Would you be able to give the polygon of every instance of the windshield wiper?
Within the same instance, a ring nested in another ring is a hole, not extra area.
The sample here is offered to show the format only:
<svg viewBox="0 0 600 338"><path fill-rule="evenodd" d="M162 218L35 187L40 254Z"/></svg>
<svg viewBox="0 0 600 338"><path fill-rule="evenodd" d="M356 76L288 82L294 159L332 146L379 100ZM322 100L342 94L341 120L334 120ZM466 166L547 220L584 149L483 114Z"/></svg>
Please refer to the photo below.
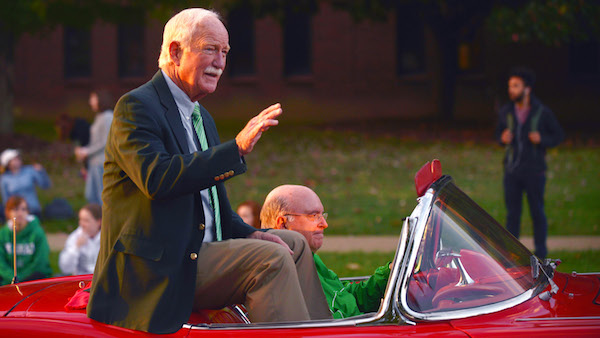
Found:
<svg viewBox="0 0 600 338"><path fill-rule="evenodd" d="M532 277L536 280L539 276L540 269L546 277L551 287L550 291L546 291L539 294L539 297L541 300L548 301L552 298L552 296L558 293L559 288L548 274L546 271L546 267L551 269L551 274L553 275L555 271L557 266L561 263L560 259L554 260L549 259L545 259L543 266L535 255L529 257L532 270Z"/></svg>

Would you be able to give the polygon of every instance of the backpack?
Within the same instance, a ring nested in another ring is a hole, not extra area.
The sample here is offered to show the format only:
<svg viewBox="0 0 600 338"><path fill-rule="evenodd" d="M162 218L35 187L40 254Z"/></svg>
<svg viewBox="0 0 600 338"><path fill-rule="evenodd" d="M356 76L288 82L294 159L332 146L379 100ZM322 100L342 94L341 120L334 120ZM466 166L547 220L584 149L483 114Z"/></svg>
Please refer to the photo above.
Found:
<svg viewBox="0 0 600 338"><path fill-rule="evenodd" d="M43 212L44 218L49 219L69 219L74 217L74 213L73 209L67 200L63 198L55 198L43 208Z"/></svg>

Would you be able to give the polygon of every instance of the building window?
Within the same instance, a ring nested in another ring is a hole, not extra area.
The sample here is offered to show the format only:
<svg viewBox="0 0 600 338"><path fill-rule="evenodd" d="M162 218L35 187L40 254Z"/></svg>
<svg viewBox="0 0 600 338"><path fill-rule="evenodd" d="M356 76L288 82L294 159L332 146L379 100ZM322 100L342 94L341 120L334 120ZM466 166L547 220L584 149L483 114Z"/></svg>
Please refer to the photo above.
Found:
<svg viewBox="0 0 600 338"><path fill-rule="evenodd" d="M283 30L284 48L284 72L285 76L304 75L311 74L312 70L311 63L312 46L311 21L310 14L290 9L286 11Z"/></svg>
<svg viewBox="0 0 600 338"><path fill-rule="evenodd" d="M133 77L143 77L145 74L145 68L144 55L145 51L144 36L144 28L142 25L120 24L118 28L118 73L120 78Z"/></svg>
<svg viewBox="0 0 600 338"><path fill-rule="evenodd" d="M68 79L73 78L82 78L91 76L91 34L89 30L69 27L64 27L64 77Z"/></svg>
<svg viewBox="0 0 600 338"><path fill-rule="evenodd" d="M591 41L575 43L569 44L569 64L570 72L574 75L580 76L595 75L600 75L600 42L591 40Z"/></svg>
<svg viewBox="0 0 600 338"><path fill-rule="evenodd" d="M408 4L399 4L396 8L396 45L397 75L399 76L425 72L425 47L424 43L425 37L424 24L420 16L415 14L419 12L415 5Z"/></svg>
<svg viewBox="0 0 600 338"><path fill-rule="evenodd" d="M228 16L228 27L230 38L230 45L233 47L228 55L228 70L231 77L244 76L255 74L255 52L254 48L255 44L254 21L253 14L250 7L239 7L231 11Z"/></svg>
<svg viewBox="0 0 600 338"><path fill-rule="evenodd" d="M457 66L460 73L478 73L483 72L484 65L483 64L483 55L484 37L483 35L484 31L483 27L477 27L473 29L466 29L459 33L457 53Z"/></svg>

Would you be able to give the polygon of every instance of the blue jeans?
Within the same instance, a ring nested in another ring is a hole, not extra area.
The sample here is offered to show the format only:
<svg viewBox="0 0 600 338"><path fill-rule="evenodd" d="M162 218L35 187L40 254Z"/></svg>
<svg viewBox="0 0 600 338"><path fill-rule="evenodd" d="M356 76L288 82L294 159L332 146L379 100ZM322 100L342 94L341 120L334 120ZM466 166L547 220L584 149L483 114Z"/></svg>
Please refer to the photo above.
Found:
<svg viewBox="0 0 600 338"><path fill-rule="evenodd" d="M90 203L96 203L102 206L102 201L101 197L103 186L102 180L103 172L103 165L99 165L95 166L91 166L88 168L88 172L86 180L85 193L86 200Z"/></svg>
<svg viewBox="0 0 600 338"><path fill-rule="evenodd" d="M539 259L544 259L547 254L546 242L548 225L544 209L544 196L546 177L544 172L531 174L513 173L505 173L504 178L504 186L505 202L507 210L507 230L515 237L519 239L522 208L522 201L523 193L526 193L533 225L535 250L535 254Z"/></svg>

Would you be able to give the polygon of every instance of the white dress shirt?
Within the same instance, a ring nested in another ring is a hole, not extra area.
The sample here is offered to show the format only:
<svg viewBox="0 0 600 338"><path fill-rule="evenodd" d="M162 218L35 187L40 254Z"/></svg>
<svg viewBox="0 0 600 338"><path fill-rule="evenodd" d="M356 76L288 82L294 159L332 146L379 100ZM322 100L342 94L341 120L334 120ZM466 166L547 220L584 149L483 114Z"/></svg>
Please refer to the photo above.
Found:
<svg viewBox="0 0 600 338"><path fill-rule="evenodd" d="M100 247L100 231L93 238L89 238L85 244L78 248L76 243L78 238L83 232L82 228L78 227L75 231L71 233L68 237L64 247L59 256L59 266L63 274L71 275L92 274L94 270Z"/></svg>
<svg viewBox="0 0 600 338"><path fill-rule="evenodd" d="M190 153L198 151L195 140L196 134L191 117L195 106L198 102L192 102L188 96L173 82L165 72L161 70L162 73L173 96L179 111L181 120L186 133ZM203 242L210 242L214 241L215 237L214 211L210 203L209 189L205 189L200 192L205 219L205 232Z"/></svg>

